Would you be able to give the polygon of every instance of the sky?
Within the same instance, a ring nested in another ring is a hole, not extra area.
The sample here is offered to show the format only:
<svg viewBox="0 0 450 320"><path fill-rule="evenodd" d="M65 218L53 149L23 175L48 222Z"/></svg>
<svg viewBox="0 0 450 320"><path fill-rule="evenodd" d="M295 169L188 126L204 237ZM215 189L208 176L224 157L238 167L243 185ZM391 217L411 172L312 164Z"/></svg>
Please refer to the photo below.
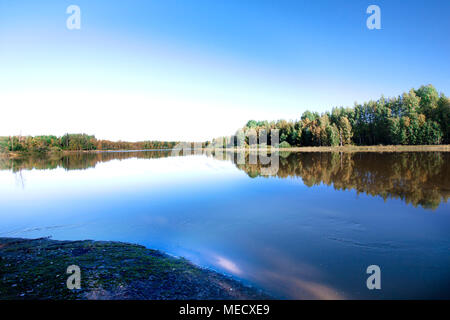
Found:
<svg viewBox="0 0 450 320"><path fill-rule="evenodd" d="M378 99L381 95L392 97L424 84L432 84L441 92L450 95L450 18L450 1L357 0L353 1L249 0L175 0L120 1L86 0L24 1L0 0L0 136L81 133L95 134L97 138L128 141L149 140L203 141L233 133L251 119L259 120L298 119L306 109L323 112L337 106L351 106L355 103ZM381 12L381 29L369 30L366 25L368 5L379 5ZM81 11L80 29L68 30L65 22L71 15L65 11L69 5L78 5Z"/></svg>

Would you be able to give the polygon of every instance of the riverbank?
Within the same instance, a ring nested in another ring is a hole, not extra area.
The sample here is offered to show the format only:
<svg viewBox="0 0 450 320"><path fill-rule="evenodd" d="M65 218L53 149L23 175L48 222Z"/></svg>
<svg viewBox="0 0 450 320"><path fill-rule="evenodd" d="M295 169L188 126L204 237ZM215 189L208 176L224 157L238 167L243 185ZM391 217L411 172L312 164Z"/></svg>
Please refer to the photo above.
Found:
<svg viewBox="0 0 450 320"><path fill-rule="evenodd" d="M131 299L162 300L207 299L269 299L270 297L259 290L245 285L238 281L216 272L195 266L185 259L172 257L159 251L146 248L140 245L126 243L105 241L59 241L46 238L34 239L0 238L0 300L9 299L50 299L54 300L67 299ZM66 283L69 276L66 272L69 265L78 265L81 271L81 290L68 290Z"/></svg>
<svg viewBox="0 0 450 320"><path fill-rule="evenodd" d="M220 151L229 152L254 152L258 151L275 152L277 151L282 152L450 152L450 145L395 145L359 146L349 145L347 146L327 146L305 147L277 148L251 148L238 148L238 147L222 149L211 148L193 149L191 153L214 152ZM174 150L177 154L183 153L183 150L165 149L151 149L147 150L83 150L79 151L73 150L67 150L55 152L39 153L17 152L8 152L0 153L0 157L9 158L19 158L32 155L59 155L61 156L74 154L112 152L126 152L165 151L170 152Z"/></svg>
<svg viewBox="0 0 450 320"><path fill-rule="evenodd" d="M350 145L346 146L326 146L304 147L276 148L238 148L238 147L223 149L206 148L205 150L212 152L222 151L239 152L260 152L264 151L269 152L340 152L450 152L450 145L422 145L418 146L412 145L389 145L385 146L381 145L375 146L359 146Z"/></svg>

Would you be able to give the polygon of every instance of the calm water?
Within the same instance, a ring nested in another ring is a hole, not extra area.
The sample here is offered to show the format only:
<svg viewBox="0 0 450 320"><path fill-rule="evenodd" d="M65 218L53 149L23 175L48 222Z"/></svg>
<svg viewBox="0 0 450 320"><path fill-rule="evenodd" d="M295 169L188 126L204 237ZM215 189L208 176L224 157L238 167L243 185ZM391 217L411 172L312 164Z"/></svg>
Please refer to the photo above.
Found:
<svg viewBox="0 0 450 320"><path fill-rule="evenodd" d="M296 299L309 298L319 299L330 298L356 299L363 298L450 298L450 207L447 201L450 195L450 153L303 153L281 154L279 169L273 176L261 176L262 164L236 164L235 155L227 154L223 159L217 155L171 156L169 152L149 152L99 153L50 158L0 159L0 237L35 237L50 236L54 239L81 239L114 240L137 243L188 258L195 263L230 275L264 289L276 297ZM374 264L380 266L382 289L369 291L366 286L366 267Z"/></svg>

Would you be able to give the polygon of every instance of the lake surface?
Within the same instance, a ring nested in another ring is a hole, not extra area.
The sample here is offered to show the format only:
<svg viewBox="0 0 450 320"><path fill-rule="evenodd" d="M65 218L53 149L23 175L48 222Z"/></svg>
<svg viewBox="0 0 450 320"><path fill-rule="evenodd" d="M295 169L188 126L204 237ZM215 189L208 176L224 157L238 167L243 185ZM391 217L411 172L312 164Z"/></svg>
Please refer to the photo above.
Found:
<svg viewBox="0 0 450 320"><path fill-rule="evenodd" d="M0 159L0 237L19 237L30 238L50 236L54 239L69 240L93 239L131 242L162 250L173 255L185 257L195 263L235 277L249 284L262 288L277 298L298 299L321 299L450 298L450 205L446 202L450 195L450 153L280 153L276 170L267 174L267 164L251 161L251 154L237 155L233 153L175 156L169 151L112 152L18 159ZM381 270L381 290L368 290L366 285L368 265L378 265Z"/></svg>

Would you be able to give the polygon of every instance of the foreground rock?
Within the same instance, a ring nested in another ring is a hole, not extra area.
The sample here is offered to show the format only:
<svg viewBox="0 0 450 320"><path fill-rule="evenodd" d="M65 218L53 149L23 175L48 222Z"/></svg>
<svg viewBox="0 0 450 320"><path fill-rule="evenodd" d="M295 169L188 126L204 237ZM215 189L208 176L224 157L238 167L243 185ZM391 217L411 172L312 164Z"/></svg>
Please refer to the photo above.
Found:
<svg viewBox="0 0 450 320"><path fill-rule="evenodd" d="M237 281L218 273L195 266L185 259L180 259L137 245L117 242L85 241L56 241L45 238L35 239L0 238L0 299L170 299L265 299L270 298L260 291L244 285ZM69 276L66 271L69 265L78 265L81 270L81 289L69 290L66 283Z"/></svg>

